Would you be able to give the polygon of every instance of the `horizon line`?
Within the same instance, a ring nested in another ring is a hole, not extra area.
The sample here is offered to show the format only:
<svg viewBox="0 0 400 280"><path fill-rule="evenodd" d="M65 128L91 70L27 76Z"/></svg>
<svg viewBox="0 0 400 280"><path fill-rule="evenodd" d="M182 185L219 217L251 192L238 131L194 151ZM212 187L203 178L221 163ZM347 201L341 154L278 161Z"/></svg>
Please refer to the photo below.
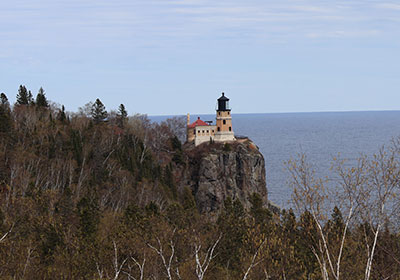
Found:
<svg viewBox="0 0 400 280"><path fill-rule="evenodd" d="M266 114L297 114L318 113L343 113L374 112L396 112L400 111L400 109L386 109L388 110L382 109L375 109L373 110L343 110L317 111L292 111L272 112L268 112L246 113L232 113L232 115L247 115ZM178 116L186 116L186 114L161 114L157 115L153 114L142 114L151 117L159 117ZM211 113L190 113L189 112L190 116L199 115L214 115Z"/></svg>

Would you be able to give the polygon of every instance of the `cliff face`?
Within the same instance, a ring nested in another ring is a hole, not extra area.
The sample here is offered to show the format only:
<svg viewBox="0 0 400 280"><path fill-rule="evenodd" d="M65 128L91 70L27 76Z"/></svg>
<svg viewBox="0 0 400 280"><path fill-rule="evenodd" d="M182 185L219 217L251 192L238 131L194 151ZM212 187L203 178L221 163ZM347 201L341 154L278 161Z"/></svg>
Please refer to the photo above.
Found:
<svg viewBox="0 0 400 280"><path fill-rule="evenodd" d="M254 193L258 193L262 198L266 206L268 202L265 175L265 164L263 156L259 151L256 145L249 140L226 145L216 144L204 144L194 149L188 153L190 163L186 175L185 184L190 186L193 191L200 212L204 213L217 211L221 208L225 199L229 197L239 199L246 209L250 207L249 197Z"/></svg>

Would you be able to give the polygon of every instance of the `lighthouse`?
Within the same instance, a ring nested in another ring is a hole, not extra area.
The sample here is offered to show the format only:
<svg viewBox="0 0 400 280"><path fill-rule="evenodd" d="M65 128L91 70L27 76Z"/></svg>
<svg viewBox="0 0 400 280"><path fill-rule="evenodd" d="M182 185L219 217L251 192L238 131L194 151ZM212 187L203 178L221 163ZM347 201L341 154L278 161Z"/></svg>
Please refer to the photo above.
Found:
<svg viewBox="0 0 400 280"><path fill-rule="evenodd" d="M229 97L228 99L223 92L222 95L217 101L216 118L216 131L214 137L214 142L227 142L235 140L234 133L232 127L232 123L231 110L229 106Z"/></svg>
<svg viewBox="0 0 400 280"><path fill-rule="evenodd" d="M215 125L210 121L205 122L200 119L200 117L194 122L190 124L190 116L191 115L187 114L187 142L194 142L194 145L197 146L203 143L208 142L228 142L235 141L234 133L232 127L232 123L231 110L229 106L229 97L228 99L223 92L221 97L217 99L216 118L216 123Z"/></svg>

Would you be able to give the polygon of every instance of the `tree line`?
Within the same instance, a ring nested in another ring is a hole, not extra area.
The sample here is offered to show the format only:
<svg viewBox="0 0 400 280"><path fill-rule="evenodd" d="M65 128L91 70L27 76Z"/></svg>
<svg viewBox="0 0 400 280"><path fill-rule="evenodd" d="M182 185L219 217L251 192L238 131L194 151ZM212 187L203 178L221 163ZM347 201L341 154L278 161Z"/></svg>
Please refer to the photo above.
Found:
<svg viewBox="0 0 400 280"><path fill-rule="evenodd" d="M98 99L85 105L75 113L67 112L63 106L58 107L48 100L42 88L35 97L23 86L19 87L15 104L11 106L5 94L0 94L0 278L12 279L270 279L400 279L400 238L398 224L398 193L400 185L399 142L395 140L391 147L382 150L372 157L361 156L355 164L337 158L332 163L333 175L328 178L316 178L312 165L304 154L287 163L293 192L293 209L269 210L256 192L251 198L251 208L246 210L238 199L228 198L220 212L209 214L199 213L192 189L180 183L182 170L188 168L187 151L181 142L185 135L185 120L176 118L160 123L151 122L145 115L128 115L124 105L120 105L117 111L107 111L103 103Z"/></svg>

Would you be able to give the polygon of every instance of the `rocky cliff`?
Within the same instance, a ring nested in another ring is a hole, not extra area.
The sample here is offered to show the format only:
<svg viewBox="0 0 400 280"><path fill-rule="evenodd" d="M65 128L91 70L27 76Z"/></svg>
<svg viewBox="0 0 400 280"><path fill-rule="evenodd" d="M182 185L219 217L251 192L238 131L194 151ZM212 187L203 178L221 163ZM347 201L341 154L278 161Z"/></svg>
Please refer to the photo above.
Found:
<svg viewBox="0 0 400 280"><path fill-rule="evenodd" d="M196 147L186 147L186 152L189 162L185 177L182 183L191 187L199 209L203 213L213 212L219 210L222 206L225 199L229 197L239 199L246 209L250 207L249 197L254 193L258 193L262 198L265 205L268 205L265 175L265 164L263 155L259 152L258 148L254 143L247 139L230 144L212 144L206 143Z"/></svg>

